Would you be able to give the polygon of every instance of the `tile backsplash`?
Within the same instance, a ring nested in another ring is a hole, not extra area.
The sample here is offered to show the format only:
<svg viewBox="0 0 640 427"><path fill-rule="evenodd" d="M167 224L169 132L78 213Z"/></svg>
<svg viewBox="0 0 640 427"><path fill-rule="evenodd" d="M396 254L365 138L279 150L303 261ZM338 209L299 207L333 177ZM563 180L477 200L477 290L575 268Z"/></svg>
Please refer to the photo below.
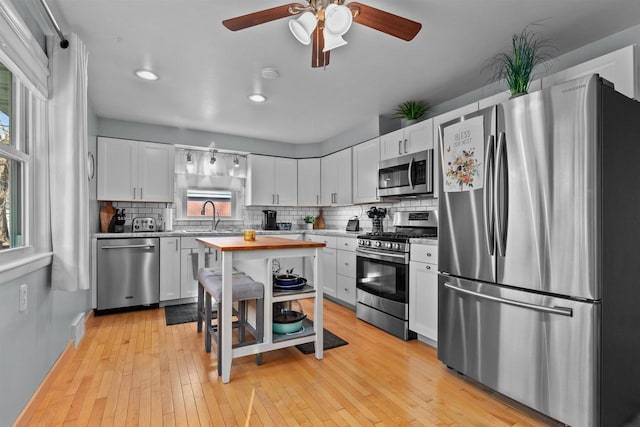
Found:
<svg viewBox="0 0 640 427"><path fill-rule="evenodd" d="M263 216L262 210L268 209L277 210L277 222L292 223L292 229L305 229L303 218L308 215L319 216L321 209L326 229L345 229L348 220L357 215L360 219L360 228L365 231L371 231L372 224L366 213L370 207L388 208L387 215L383 221L384 230L392 230L393 213L397 211L415 211L427 209L437 209L438 199L425 198L427 199L406 199L392 203L384 202L370 204L315 208L316 207L285 207L263 206L242 206L239 210L242 219L232 220L223 220L218 224L218 229L260 229ZM114 202L113 206L117 209L125 209L125 214L128 226L134 217L154 217L159 225L162 218L162 210L173 205L164 203L156 203ZM189 229L200 229L211 225L210 219L196 220L185 220L175 219L174 224L174 230Z"/></svg>

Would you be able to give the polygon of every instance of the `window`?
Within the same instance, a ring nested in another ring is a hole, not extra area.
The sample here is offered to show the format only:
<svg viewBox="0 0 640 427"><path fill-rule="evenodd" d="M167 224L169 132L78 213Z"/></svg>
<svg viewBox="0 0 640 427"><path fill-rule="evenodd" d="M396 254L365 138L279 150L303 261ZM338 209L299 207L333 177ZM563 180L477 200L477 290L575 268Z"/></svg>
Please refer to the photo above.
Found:
<svg viewBox="0 0 640 427"><path fill-rule="evenodd" d="M4 250L24 246L24 223L25 173L30 159L26 144L28 129L27 123L28 99L26 90L6 67L0 62L0 250Z"/></svg>
<svg viewBox="0 0 640 427"><path fill-rule="evenodd" d="M216 218L227 219L232 219L234 211L233 200L233 192L221 190L187 190L187 195L186 208L188 218L197 219L201 219L203 206L205 208L204 215L210 218L213 214L213 208L210 203L204 206L205 201L212 201L215 205Z"/></svg>

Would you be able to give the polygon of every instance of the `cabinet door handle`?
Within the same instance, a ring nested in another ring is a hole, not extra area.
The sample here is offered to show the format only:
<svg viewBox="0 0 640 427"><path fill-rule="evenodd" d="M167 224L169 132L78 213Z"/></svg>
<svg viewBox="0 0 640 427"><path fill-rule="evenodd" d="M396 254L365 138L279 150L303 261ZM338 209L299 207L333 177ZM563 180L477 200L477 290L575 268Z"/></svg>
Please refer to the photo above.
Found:
<svg viewBox="0 0 640 427"><path fill-rule="evenodd" d="M133 198L135 201L136 197L136 189L137 188L133 187Z"/></svg>
<svg viewBox="0 0 640 427"><path fill-rule="evenodd" d="M141 186L140 191L140 199L143 199L143 189Z"/></svg>
<svg viewBox="0 0 640 427"><path fill-rule="evenodd" d="M177 251L179 250L178 245L178 239L175 239L175 243L176 251Z"/></svg>
<svg viewBox="0 0 640 427"><path fill-rule="evenodd" d="M277 199L277 203L275 203L279 205L280 204L279 199L279 194L276 195Z"/></svg>
<svg viewBox="0 0 640 427"><path fill-rule="evenodd" d="M399 140L398 143L398 154L401 155L402 153L402 140Z"/></svg>
<svg viewBox="0 0 640 427"><path fill-rule="evenodd" d="M320 204L319 201L319 195L316 196L317 201L316 204L319 205Z"/></svg>
<svg viewBox="0 0 640 427"><path fill-rule="evenodd" d="M429 252L428 251L426 255L428 256L426 257L430 257L433 255Z"/></svg>
<svg viewBox="0 0 640 427"><path fill-rule="evenodd" d="M404 139L404 152L406 155L407 151L407 139Z"/></svg>
<svg viewBox="0 0 640 427"><path fill-rule="evenodd" d="M427 270L431 270L431 266L429 265L427 265L426 268Z"/></svg>

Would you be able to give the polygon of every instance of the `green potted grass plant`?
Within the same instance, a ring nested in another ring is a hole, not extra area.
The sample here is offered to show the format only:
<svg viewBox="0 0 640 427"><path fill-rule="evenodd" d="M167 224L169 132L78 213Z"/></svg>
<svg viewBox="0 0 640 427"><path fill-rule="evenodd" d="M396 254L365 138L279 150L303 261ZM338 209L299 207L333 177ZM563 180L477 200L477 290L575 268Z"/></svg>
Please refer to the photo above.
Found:
<svg viewBox="0 0 640 427"><path fill-rule="evenodd" d="M407 101L399 105L395 110L394 109L395 114L392 118L399 118L404 121L404 125L407 126L416 122L433 108L424 101Z"/></svg>
<svg viewBox="0 0 640 427"><path fill-rule="evenodd" d="M510 48L506 51L495 55L489 62L489 67L494 69L493 80L496 81L504 80L506 83L513 97L527 93L535 67L547 63L552 57L548 52L550 48L550 44L537 33L530 31L526 26L520 34L513 34Z"/></svg>

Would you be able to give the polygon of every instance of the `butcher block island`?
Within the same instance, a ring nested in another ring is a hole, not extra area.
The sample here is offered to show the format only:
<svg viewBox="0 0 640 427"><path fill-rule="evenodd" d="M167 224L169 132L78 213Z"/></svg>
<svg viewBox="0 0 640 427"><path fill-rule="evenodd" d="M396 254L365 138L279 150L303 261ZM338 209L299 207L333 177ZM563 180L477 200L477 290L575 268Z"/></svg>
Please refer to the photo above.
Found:
<svg viewBox="0 0 640 427"><path fill-rule="evenodd" d="M244 236L206 237L197 238L199 245L198 269L205 268L205 248L217 249L221 255L222 293L222 313L218 314L222 320L221 356L219 361L223 383L229 383L232 359L310 342L315 343L315 357L319 360L323 358L322 283L322 249L325 243L258 235L254 240L244 240ZM261 282L265 285L264 304L264 331L263 342L234 348L232 346L232 273L234 268L251 276L256 281ZM287 334L277 334L273 332L272 322L273 316L273 303L308 298L313 298L313 326L305 319L301 332ZM273 289L273 260L291 257L311 257L313 274L302 289L281 291Z"/></svg>

